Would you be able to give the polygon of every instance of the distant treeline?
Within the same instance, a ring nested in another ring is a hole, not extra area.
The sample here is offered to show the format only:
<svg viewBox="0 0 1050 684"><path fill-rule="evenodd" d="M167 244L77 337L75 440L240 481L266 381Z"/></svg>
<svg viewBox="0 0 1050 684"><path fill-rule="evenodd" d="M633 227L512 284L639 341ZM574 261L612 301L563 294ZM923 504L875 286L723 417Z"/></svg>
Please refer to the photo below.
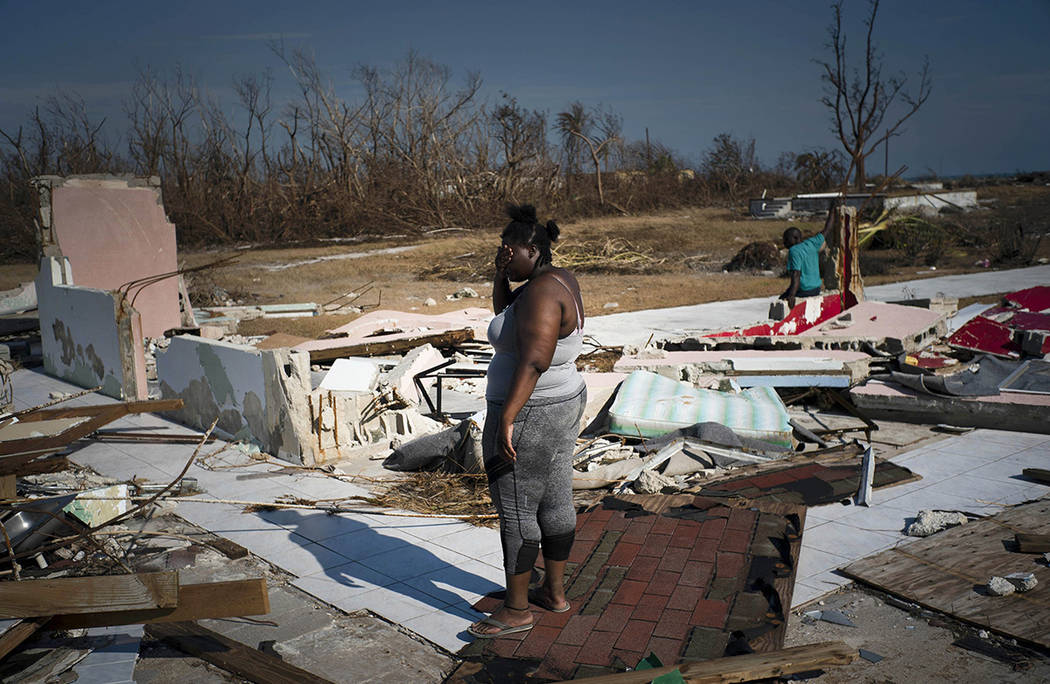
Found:
<svg viewBox="0 0 1050 684"><path fill-rule="evenodd" d="M20 128L0 130L0 225L9 234L0 257L10 260L36 257L34 226L39 200L29 181L33 176L108 173L161 177L167 213L177 227L180 245L195 246L240 242L279 244L316 238L413 233L452 227L471 229L500 225L505 202L531 202L558 218L621 212L635 213L681 206L739 205L751 195L828 190L838 186L846 170L842 153L817 149L782 155L771 169L760 165L753 140L741 140L719 133L692 170L677 153L656 140L624 140L620 116L608 109L572 103L555 115L523 107L508 93L494 103L483 101L477 73L454 83L448 68L412 53L389 71L360 66L354 74L364 94L353 102L338 96L314 60L303 53L287 54L274 47L295 84L296 96L283 104L271 101L271 74L239 78L234 82L235 102L217 102L178 69L166 77L144 70L125 98L125 125L95 117L75 93L57 93L36 109Z"/></svg>

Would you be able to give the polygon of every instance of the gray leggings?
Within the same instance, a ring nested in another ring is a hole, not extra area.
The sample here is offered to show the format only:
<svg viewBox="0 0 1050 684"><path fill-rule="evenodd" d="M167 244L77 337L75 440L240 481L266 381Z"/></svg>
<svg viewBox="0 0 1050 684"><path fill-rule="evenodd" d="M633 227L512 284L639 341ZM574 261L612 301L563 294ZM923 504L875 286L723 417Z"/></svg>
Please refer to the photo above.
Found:
<svg viewBox="0 0 1050 684"><path fill-rule="evenodd" d="M502 404L489 400L483 436L483 453L491 497L498 511L505 568L509 574L528 572L534 566L541 544L546 560L567 560L574 537L576 517L572 494L572 457L586 401L586 388L582 387L579 392L567 397L528 401L514 421L513 444L517 455L515 463L508 463L497 453L496 444Z"/></svg>

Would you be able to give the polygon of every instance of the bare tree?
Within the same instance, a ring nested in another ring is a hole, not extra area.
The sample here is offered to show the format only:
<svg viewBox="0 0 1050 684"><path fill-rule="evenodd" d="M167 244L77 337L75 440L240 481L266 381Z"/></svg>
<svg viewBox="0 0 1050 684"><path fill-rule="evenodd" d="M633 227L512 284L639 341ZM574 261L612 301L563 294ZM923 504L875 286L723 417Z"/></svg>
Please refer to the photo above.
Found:
<svg viewBox="0 0 1050 684"><path fill-rule="evenodd" d="M709 182L714 188L728 199L730 203L735 203L741 192L749 186L747 181L759 171L759 166L755 151L755 140L752 138L746 141L738 140L728 133L721 133L713 139L713 145L704 153L702 168Z"/></svg>
<svg viewBox="0 0 1050 684"><path fill-rule="evenodd" d="M503 199L516 199L516 185L519 180L519 170L531 161L539 160L546 154L547 148L546 132L547 128L547 118L541 111L531 111L519 106L515 98L503 92L502 103L490 114L491 135L499 149L499 154L502 159L500 190Z"/></svg>
<svg viewBox="0 0 1050 684"><path fill-rule="evenodd" d="M846 54L846 39L842 32L843 0L838 0L832 7L833 19L828 29L829 41L827 45L833 56L829 61L815 60L823 69L822 79L825 84L825 94L820 101L832 112L832 130L838 138L851 162L855 187L859 192L865 189L865 161L879 145L898 132L903 123L916 113L929 97L932 84L929 71L929 59L925 58L919 77L918 89L913 93L907 89L908 77L902 72L893 76L883 77L883 57L878 51L872 39L880 0L870 0L870 11L864 22L866 29L863 66L851 68ZM895 118L886 118L892 107L897 113ZM895 103L902 105L894 109Z"/></svg>
<svg viewBox="0 0 1050 684"><path fill-rule="evenodd" d="M609 110L596 109L589 112L582 103L578 101L571 104L568 110L557 115L556 126L562 137L563 144L570 159L569 170L581 144L586 146L595 170L595 182L600 205L605 205L601 176L601 162L607 155L611 145L621 138L622 118Z"/></svg>

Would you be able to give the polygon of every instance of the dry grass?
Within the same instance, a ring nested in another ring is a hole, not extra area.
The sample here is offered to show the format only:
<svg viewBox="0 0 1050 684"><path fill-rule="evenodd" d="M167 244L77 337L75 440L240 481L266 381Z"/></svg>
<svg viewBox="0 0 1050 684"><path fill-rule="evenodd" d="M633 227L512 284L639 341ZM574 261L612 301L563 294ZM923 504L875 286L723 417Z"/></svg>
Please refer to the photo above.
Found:
<svg viewBox="0 0 1050 684"><path fill-rule="evenodd" d="M437 472L414 472L393 483L371 498L371 503L385 507L408 510L421 513L450 515L471 518L496 514L488 490L487 477L483 474L453 474ZM480 519L474 523L490 526L497 524L496 519Z"/></svg>

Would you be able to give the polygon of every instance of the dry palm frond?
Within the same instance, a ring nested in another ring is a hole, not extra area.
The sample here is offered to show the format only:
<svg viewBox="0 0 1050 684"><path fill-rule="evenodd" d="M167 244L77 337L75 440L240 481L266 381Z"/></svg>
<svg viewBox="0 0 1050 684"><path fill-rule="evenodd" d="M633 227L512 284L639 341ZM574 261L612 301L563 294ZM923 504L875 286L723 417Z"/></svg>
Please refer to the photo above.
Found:
<svg viewBox="0 0 1050 684"><path fill-rule="evenodd" d="M407 477L389 485L385 490L371 497L371 502L376 505L426 513L433 513L468 517L494 514L495 510L489 495L486 475L444 473L440 472L413 472ZM478 521L478 524L495 524L495 520Z"/></svg>
<svg viewBox="0 0 1050 684"><path fill-rule="evenodd" d="M667 260L654 258L649 251L637 248L626 239L617 237L606 240L602 243L596 242L587 242L580 244L567 244L554 250L555 260L558 266L580 272L642 272L650 270L663 264Z"/></svg>

